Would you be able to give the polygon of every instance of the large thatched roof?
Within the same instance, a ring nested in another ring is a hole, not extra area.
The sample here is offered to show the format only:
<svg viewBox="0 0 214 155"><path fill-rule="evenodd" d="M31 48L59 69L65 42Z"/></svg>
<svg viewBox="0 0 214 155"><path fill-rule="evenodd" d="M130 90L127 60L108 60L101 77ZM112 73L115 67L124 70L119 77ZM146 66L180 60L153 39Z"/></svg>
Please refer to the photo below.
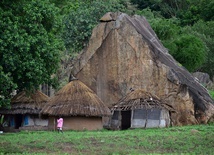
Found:
<svg viewBox="0 0 214 155"><path fill-rule="evenodd" d="M33 93L29 94L24 91L22 91L13 97L11 101L11 109L0 109L0 113L3 114L38 114L47 102L49 99L49 97L41 92L39 91L37 91Z"/></svg>
<svg viewBox="0 0 214 155"><path fill-rule="evenodd" d="M164 108L170 111L174 111L174 109L166 103L164 101L160 100L157 96L142 89L137 89L139 90L135 90L129 93L125 96L117 103L112 107L112 110L122 110L139 109L143 109L160 108Z"/></svg>
<svg viewBox="0 0 214 155"><path fill-rule="evenodd" d="M51 116L100 116L98 117L106 116L110 115L110 111L109 109L100 99L93 91L80 81L76 79L70 82L57 92L55 96L53 96L46 106L42 109L41 113L43 114L47 114Z"/></svg>

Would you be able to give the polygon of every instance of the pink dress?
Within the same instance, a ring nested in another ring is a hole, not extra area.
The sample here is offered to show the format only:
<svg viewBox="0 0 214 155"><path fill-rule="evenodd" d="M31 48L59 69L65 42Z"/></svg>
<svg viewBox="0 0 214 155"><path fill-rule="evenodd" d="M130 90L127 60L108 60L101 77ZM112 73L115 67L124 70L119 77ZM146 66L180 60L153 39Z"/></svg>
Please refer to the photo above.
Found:
<svg viewBox="0 0 214 155"><path fill-rule="evenodd" d="M57 128L62 128L63 124L63 118L59 118L58 120L57 118Z"/></svg>

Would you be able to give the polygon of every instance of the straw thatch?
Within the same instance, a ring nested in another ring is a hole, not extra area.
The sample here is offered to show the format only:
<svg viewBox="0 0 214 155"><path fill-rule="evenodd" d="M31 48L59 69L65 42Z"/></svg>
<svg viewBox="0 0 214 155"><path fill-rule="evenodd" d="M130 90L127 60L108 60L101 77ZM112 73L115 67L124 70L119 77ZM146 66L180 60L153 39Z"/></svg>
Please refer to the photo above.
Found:
<svg viewBox="0 0 214 155"><path fill-rule="evenodd" d="M24 91L22 91L13 97L11 101L11 109L1 109L0 112L2 114L39 114L39 113L44 106L47 102L49 99L49 97L41 92L39 91L37 91L34 93L29 94Z"/></svg>
<svg viewBox="0 0 214 155"><path fill-rule="evenodd" d="M41 114L46 114L50 116L100 116L98 117L106 116L110 115L110 111L109 109L100 99L93 91L80 81L78 79L74 79L57 92L55 96L53 96L46 106L42 109Z"/></svg>
<svg viewBox="0 0 214 155"><path fill-rule="evenodd" d="M112 110L124 110L139 109L143 109L160 108L164 108L170 111L174 111L174 110L171 106L167 104L163 101L159 99L159 97L142 89L137 89L139 90L135 90L129 93L124 97L117 103L112 107Z"/></svg>

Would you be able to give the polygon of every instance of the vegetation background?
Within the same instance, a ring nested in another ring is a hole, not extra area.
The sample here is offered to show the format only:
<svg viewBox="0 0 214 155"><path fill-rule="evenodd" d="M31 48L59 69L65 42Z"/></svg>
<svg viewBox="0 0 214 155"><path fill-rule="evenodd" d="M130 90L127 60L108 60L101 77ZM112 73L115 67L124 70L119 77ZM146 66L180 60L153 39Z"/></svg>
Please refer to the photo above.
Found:
<svg viewBox="0 0 214 155"><path fill-rule="evenodd" d="M11 93L15 90L20 91L24 89L30 91L34 91L42 84L48 84L54 86L54 88L59 88L59 77L60 63L68 62L78 54L87 44L93 28L99 23L99 19L107 12L111 11L114 12L119 11L132 15L136 14L145 16L161 41L166 48L168 48L169 52L181 65L185 67L191 72L199 71L208 73L212 79L214 75L214 70L213 66L214 62L214 0L118 0L26 0L1 0L0 3L0 107L9 105L11 97ZM209 91L213 94L213 90Z"/></svg>

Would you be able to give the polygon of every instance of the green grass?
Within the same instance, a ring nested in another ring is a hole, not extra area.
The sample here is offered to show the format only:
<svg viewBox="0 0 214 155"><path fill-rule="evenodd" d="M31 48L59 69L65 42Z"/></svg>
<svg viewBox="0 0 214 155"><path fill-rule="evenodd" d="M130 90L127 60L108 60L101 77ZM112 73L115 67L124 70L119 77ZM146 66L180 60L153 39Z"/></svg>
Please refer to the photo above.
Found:
<svg viewBox="0 0 214 155"><path fill-rule="evenodd" d="M110 131L106 130L98 131L65 131L63 134L55 132L50 131L46 131L28 132L24 131L17 133L6 133L0 134L0 155L7 154L21 154L25 155L30 154L36 155L51 154L60 154L64 155L68 154L81 155L105 155L148 154L213 154L214 150L214 125L197 125L195 126L173 127L168 128L156 129L138 129L119 131Z"/></svg>

